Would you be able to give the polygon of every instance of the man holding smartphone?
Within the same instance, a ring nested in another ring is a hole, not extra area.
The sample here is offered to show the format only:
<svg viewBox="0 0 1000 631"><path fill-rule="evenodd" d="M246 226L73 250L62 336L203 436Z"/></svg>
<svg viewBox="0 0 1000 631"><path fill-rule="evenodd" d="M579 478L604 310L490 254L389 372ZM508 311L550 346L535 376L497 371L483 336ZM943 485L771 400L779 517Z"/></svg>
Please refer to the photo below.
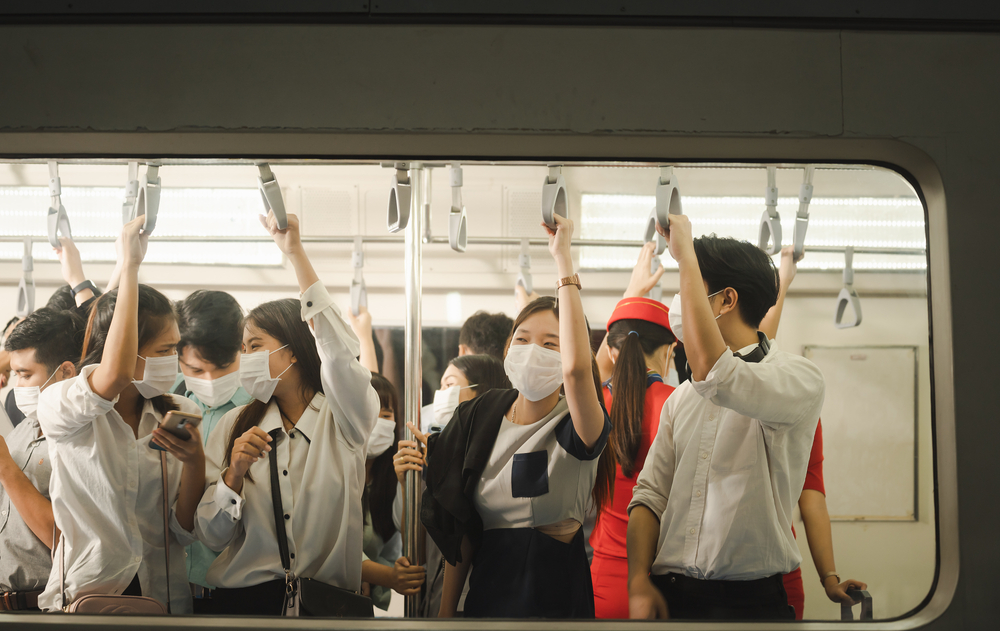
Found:
<svg viewBox="0 0 1000 631"><path fill-rule="evenodd" d="M14 328L5 341L5 349L9 354L12 373L17 380L13 393L18 407L25 417L5 439L0 438L0 611L38 609L37 599L50 576L50 551L55 526L49 492L51 472L47 443L37 420L37 406L39 393L53 384L76 376L75 362L81 355L83 321L72 312L43 308L32 313Z"/></svg>

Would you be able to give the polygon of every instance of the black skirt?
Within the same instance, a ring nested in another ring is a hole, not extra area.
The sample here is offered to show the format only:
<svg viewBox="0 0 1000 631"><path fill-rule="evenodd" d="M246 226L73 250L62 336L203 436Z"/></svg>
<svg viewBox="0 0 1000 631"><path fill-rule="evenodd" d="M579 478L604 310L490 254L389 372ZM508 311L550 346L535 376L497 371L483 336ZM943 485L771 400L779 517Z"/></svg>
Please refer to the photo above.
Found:
<svg viewBox="0 0 1000 631"><path fill-rule="evenodd" d="M590 569L584 543L583 528L579 530L570 543L563 543L532 528L496 529L484 531L481 543L474 557L469 590L464 609L465 617L496 618L594 618L594 599Z"/></svg>

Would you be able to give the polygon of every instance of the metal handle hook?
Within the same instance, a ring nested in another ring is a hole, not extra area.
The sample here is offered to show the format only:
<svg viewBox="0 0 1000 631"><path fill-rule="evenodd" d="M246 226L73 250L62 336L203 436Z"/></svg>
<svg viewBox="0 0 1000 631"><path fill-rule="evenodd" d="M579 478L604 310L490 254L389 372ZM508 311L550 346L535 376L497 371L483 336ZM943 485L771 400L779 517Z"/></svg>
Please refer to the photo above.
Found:
<svg viewBox="0 0 1000 631"><path fill-rule="evenodd" d="M350 286L351 311L354 316L360 315L360 306L367 308L368 304L367 299L367 290L362 271L364 264L363 241L359 235L354 238L354 249L352 255L352 265L354 269L354 277Z"/></svg>
<svg viewBox="0 0 1000 631"><path fill-rule="evenodd" d="M793 239L793 257L796 261L800 259L804 253L805 239L809 221L809 207L813 194L813 187L812 183L815 169L813 166L805 166L803 182L800 188L799 199L799 208L796 215L796 220Z"/></svg>
<svg viewBox="0 0 1000 631"><path fill-rule="evenodd" d="M61 179L59 175L58 162L49 160L48 164L49 176L50 205L47 215L47 222L48 242L55 248L60 248L59 235L71 238L70 223L64 206L61 201Z"/></svg>
<svg viewBox="0 0 1000 631"><path fill-rule="evenodd" d="M543 185L542 208L542 219L544 224L552 229L556 229L555 215L566 217L568 213L568 205L566 188L561 165L549 166L549 173Z"/></svg>
<svg viewBox="0 0 1000 631"><path fill-rule="evenodd" d="M854 250L853 246L848 246L845 250L845 266L843 275L844 285L838 296L835 317L835 327L842 329L856 327L862 323L862 314L859 296L853 286L854 275L853 266L853 258ZM848 307L851 307L851 315L848 320L844 320Z"/></svg>
<svg viewBox="0 0 1000 631"><path fill-rule="evenodd" d="M282 230L287 228L287 214L280 187L268 163L259 161L256 165L259 171L258 186L265 209L265 215L268 211L273 212L275 217L277 228Z"/></svg>
<svg viewBox="0 0 1000 631"><path fill-rule="evenodd" d="M669 231L669 223L668 214L681 215L683 212L678 182L672 166L662 166L656 188L656 205L654 209L656 221L664 231Z"/></svg>
<svg viewBox="0 0 1000 631"><path fill-rule="evenodd" d="M529 296L533 291L533 285L531 271L531 259L529 251L530 242L528 238L521 238L521 249L519 257L519 264L521 270L516 283L524 287L525 291Z"/></svg>
<svg viewBox="0 0 1000 631"><path fill-rule="evenodd" d="M779 253L781 249L781 231L780 216L777 211L778 191L776 184L776 167L767 167L767 173L768 183L765 192L765 204L766 208L761 218L758 242L758 247L769 255L773 255ZM771 246L767 247L770 241Z"/></svg>
<svg viewBox="0 0 1000 631"><path fill-rule="evenodd" d="M396 164L396 171L393 181L393 187L390 192L387 215L387 224L388 232L393 233L399 232L406 228L409 222L411 199L411 181L405 164Z"/></svg>
<svg viewBox="0 0 1000 631"><path fill-rule="evenodd" d="M455 252L466 252L468 237L466 210L462 200L463 175L461 166L457 164L451 164L450 177L452 193L452 204L449 216L449 245Z"/></svg>
<svg viewBox="0 0 1000 631"><path fill-rule="evenodd" d="M18 285L18 294L16 310L16 315L20 317L25 317L34 311L35 299L35 284L33 278L33 268L32 241L31 237L24 238L24 250L22 258L22 275Z"/></svg>

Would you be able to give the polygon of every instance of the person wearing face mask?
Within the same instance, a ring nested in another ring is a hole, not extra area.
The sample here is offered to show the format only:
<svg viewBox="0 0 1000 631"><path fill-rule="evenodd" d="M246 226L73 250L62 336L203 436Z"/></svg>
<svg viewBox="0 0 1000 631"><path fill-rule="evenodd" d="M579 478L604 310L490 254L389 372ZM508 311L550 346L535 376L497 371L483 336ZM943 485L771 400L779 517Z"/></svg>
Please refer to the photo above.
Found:
<svg viewBox="0 0 1000 631"><path fill-rule="evenodd" d="M58 610L87 594L121 594L153 597L168 606L173 613L191 613L192 601L184 563L184 546L194 541L194 514L205 485L205 459L198 428L190 427L191 439L183 440L158 428L167 412L176 410L196 415L201 411L192 401L166 393L176 379L178 330L172 303L155 289L138 283L138 269L144 257L148 236L140 233L145 218L141 216L125 225L117 243L120 278L119 289L101 295L90 311L78 376L49 386L39 396L38 420L49 444L52 467L52 501L55 520L61 532L55 555L64 559L65 590L61 593L59 564L55 565L38 604L47 611ZM169 536L170 576L164 574L164 535ZM164 533L163 485L167 487L169 533ZM162 479L163 466L168 478Z"/></svg>
<svg viewBox="0 0 1000 631"><path fill-rule="evenodd" d="M494 389L510 389L511 385L500 360L491 355L463 355L452 359L441 378L440 389L436 392L433 406L435 421L430 426L432 433L442 431L453 418L458 406ZM405 497L402 489L407 471L415 471L422 475L424 469L427 437L422 431L418 431L410 424L416 440L399 440L399 448L394 457L394 466L399 485L393 508L393 518L397 529L401 529L402 519L405 509ZM445 561L440 550L431 538L425 538L426 564L429 569L428 584L421 605L420 617L436 617L439 612L444 583ZM462 612L468 588L467 582L456 610Z"/></svg>
<svg viewBox="0 0 1000 631"><path fill-rule="evenodd" d="M235 408L249 403L253 399L240 385L239 360L242 347L243 312L239 304L230 294L220 291L198 290L176 305L180 340L177 347L180 373L170 391L188 398L201 408L202 421L199 427L204 445L208 442L213 430L224 415ZM197 540L188 547L186 559L189 579L193 586L195 613L210 613L212 604L210 590L214 587L207 582L206 573L218 554Z"/></svg>
<svg viewBox="0 0 1000 631"><path fill-rule="evenodd" d="M794 619L781 576L797 568L802 558L791 534L792 512L802 490L813 439L824 397L824 381L819 369L805 358L780 351L758 327L778 296L778 278L772 260L753 244L713 235L692 239L690 221L685 215L669 215L669 251L679 266L680 292L670 307L669 324L675 336L685 344L691 377L670 396L662 410L657 432L632 496L627 533L629 610L631 618L732 619Z"/></svg>
<svg viewBox="0 0 1000 631"><path fill-rule="evenodd" d="M11 367L10 362L10 354L6 350L4 342L14 328L23 318L15 316L6 323L0 338L0 396L3 403L3 408L0 412L0 429L8 432L18 425L24 417L23 413L17 408L10 378Z"/></svg>
<svg viewBox="0 0 1000 631"><path fill-rule="evenodd" d="M596 526L589 540L595 551L591 568L594 585L596 615L600 618L628 619L626 534L628 521L627 511L638 476L643 467L651 444L655 436L662 408L674 389L663 381L675 339L669 327L667 307L658 301L640 296L627 296L618 303L608 323L607 341L614 367L611 379L604 384L603 392L606 405L610 411L612 427L609 443L614 452L617 465L613 503L599 515Z"/></svg>
<svg viewBox="0 0 1000 631"><path fill-rule="evenodd" d="M80 357L83 321L73 313L43 308L33 312L10 333L5 342L17 383L13 394L26 419L4 439L0 437L0 611L38 609L37 602L51 572L50 549L53 539L54 520L49 494L51 467L47 440L37 421L38 393L77 374L74 362Z"/></svg>
<svg viewBox="0 0 1000 631"><path fill-rule="evenodd" d="M517 315L503 364L515 390L493 390L461 405L442 433L428 437L426 486L421 511L421 520L447 560L440 616L454 616L465 581L471 569L470 586L464 609L465 617L525 618L529 617L594 618L592 584L581 525L592 498L599 511L609 502L614 471L613 452L605 449L611 425L600 398L600 382L581 301L579 276L574 274L570 249L573 221L557 215L555 229L546 228L560 279L556 286L558 301L548 297L533 300Z"/></svg>
<svg viewBox="0 0 1000 631"><path fill-rule="evenodd" d="M294 268L301 293L300 300L285 299L264 303L249 311L242 336L245 352L240 361L240 382L255 401L226 413L210 436L206 450L208 485L197 511L198 539L220 553L207 572L215 613L238 615L281 615L287 580L275 520L271 480L273 458L289 552L289 573L352 591L360 591L364 521L361 509L365 481L368 441L376 427L380 409L379 398L371 383L371 373L358 360L360 343L315 272L303 248L297 218L289 213L287 229L279 230L272 212L261 222Z"/></svg>
<svg viewBox="0 0 1000 631"><path fill-rule="evenodd" d="M369 439L366 468L366 487L362 500L365 516L362 571L362 581L370 587L370 595L376 607L388 611L392 590L404 596L419 594L425 579L425 572L423 566L413 565L402 553L402 542L399 530L393 519L393 505L399 493L393 471L393 453L391 449L402 430L402 417L397 415L398 397L395 388L383 375L372 373L372 384L379 397L381 407L377 424Z"/></svg>

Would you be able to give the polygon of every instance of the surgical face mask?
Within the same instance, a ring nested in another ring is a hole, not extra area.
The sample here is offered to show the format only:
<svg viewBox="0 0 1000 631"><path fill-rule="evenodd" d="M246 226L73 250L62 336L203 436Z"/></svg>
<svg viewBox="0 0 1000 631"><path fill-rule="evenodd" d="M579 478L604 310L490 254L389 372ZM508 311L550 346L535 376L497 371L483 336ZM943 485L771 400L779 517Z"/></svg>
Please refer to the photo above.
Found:
<svg viewBox="0 0 1000 631"><path fill-rule="evenodd" d="M683 332L681 302L681 297L679 293L674 295L669 309L668 320L672 333L679 342L683 344ZM720 290L708 296L709 300L725 290ZM716 321L722 314L715 316Z"/></svg>
<svg viewBox="0 0 1000 631"><path fill-rule="evenodd" d="M39 394L41 390L45 388L52 379L56 373L53 372L42 386L33 386L17 387L13 388L14 393L15 403L19 410L28 418L36 418Z"/></svg>
<svg viewBox="0 0 1000 631"><path fill-rule="evenodd" d="M559 389L563 382L563 371L560 353L534 344L511 345L504 361L505 371L513 386L529 401L539 401Z"/></svg>
<svg viewBox="0 0 1000 631"><path fill-rule="evenodd" d="M241 364L239 372L241 385L252 396L263 403L268 403L282 375L291 367L291 363L276 377L270 377L269 358L270 350L265 350L241 355ZM273 352L276 352L286 348L287 344Z"/></svg>
<svg viewBox="0 0 1000 631"><path fill-rule="evenodd" d="M367 451L367 459L371 460L376 458L384 453L392 446L395 441L395 433L396 425L394 420L385 419L380 417L368 440Z"/></svg>
<svg viewBox="0 0 1000 631"><path fill-rule="evenodd" d="M176 354L170 356L141 358L145 360L145 365L142 380L132 380L134 384L142 397L149 399L162 395L170 390L176 380L178 371L178 358Z"/></svg>
<svg viewBox="0 0 1000 631"><path fill-rule="evenodd" d="M461 390L465 388L474 388L478 385L462 386L455 385L435 392L433 406L435 419L435 423L440 426L446 425L452 418L460 402L460 398Z"/></svg>
<svg viewBox="0 0 1000 631"><path fill-rule="evenodd" d="M240 371L235 371L214 379L204 379L185 376L185 382L189 390L195 394L202 403L210 408L218 407L230 401L240 386Z"/></svg>

